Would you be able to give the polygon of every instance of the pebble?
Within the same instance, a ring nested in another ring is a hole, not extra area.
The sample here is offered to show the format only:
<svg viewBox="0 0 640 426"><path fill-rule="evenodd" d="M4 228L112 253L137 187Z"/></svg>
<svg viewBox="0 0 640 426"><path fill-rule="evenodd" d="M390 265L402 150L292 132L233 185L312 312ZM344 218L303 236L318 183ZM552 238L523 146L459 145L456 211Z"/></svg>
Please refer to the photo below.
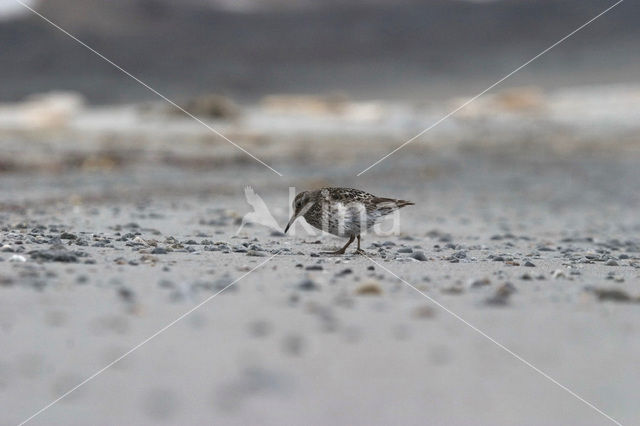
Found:
<svg viewBox="0 0 640 426"><path fill-rule="evenodd" d="M49 250L40 250L34 251L29 253L33 259L40 261L48 262L77 263L78 259L76 254L65 249L51 249Z"/></svg>
<svg viewBox="0 0 640 426"><path fill-rule="evenodd" d="M484 278L480 279L474 279L470 281L469 286L473 288L477 288L487 286L491 284L490 280L487 278Z"/></svg>
<svg viewBox="0 0 640 426"><path fill-rule="evenodd" d="M412 316L419 319L429 319L435 317L436 312L435 311L432 306L420 306L413 311L413 315Z"/></svg>
<svg viewBox="0 0 640 426"><path fill-rule="evenodd" d="M150 245L145 240L138 236L137 236L131 241L132 244L143 245L145 246Z"/></svg>
<svg viewBox="0 0 640 426"><path fill-rule="evenodd" d="M11 262L26 262L26 258L24 256L15 254L11 256L9 260Z"/></svg>
<svg viewBox="0 0 640 426"><path fill-rule="evenodd" d="M402 247L397 250L398 253L413 253L413 249L409 247Z"/></svg>
<svg viewBox="0 0 640 426"><path fill-rule="evenodd" d="M369 282L371 283L366 283L360 286L356 289L356 294L359 295L380 295L382 294L382 290L378 284L374 282Z"/></svg>
<svg viewBox="0 0 640 426"><path fill-rule="evenodd" d="M426 255L421 251L417 251L413 253L412 253L410 257L416 260L421 261L426 261L427 259Z"/></svg>
<svg viewBox="0 0 640 426"><path fill-rule="evenodd" d="M484 300L487 305L501 306L507 305L512 294L516 292L515 286L508 282L498 288L493 295Z"/></svg>
<svg viewBox="0 0 640 426"><path fill-rule="evenodd" d="M7 276L0 275L0 286L9 286L13 284L14 282L12 278Z"/></svg>
<svg viewBox="0 0 640 426"><path fill-rule="evenodd" d="M605 265L610 266L619 266L618 262L615 260L613 259L611 259L605 263L607 264Z"/></svg>
<svg viewBox="0 0 640 426"><path fill-rule="evenodd" d="M610 288L597 288L593 290L599 301L628 302L632 300L631 296L625 291L620 289Z"/></svg>
<svg viewBox="0 0 640 426"><path fill-rule="evenodd" d="M536 265L530 261L526 261L524 264L525 267L535 267Z"/></svg>
<svg viewBox="0 0 640 426"><path fill-rule="evenodd" d="M159 255L163 255L168 253L168 252L165 248L159 247L155 247L151 252L151 254Z"/></svg>
<svg viewBox="0 0 640 426"><path fill-rule="evenodd" d="M123 287L118 290L118 294L120 298L127 302L132 302L135 298L135 293L131 290L125 287Z"/></svg>
<svg viewBox="0 0 640 426"><path fill-rule="evenodd" d="M314 271L319 271L323 270L323 266L321 265L310 265L305 267L305 270Z"/></svg>
<svg viewBox="0 0 640 426"><path fill-rule="evenodd" d="M298 283L297 287L301 290L310 291L315 290L319 290L319 286L313 281L309 279L305 279Z"/></svg>

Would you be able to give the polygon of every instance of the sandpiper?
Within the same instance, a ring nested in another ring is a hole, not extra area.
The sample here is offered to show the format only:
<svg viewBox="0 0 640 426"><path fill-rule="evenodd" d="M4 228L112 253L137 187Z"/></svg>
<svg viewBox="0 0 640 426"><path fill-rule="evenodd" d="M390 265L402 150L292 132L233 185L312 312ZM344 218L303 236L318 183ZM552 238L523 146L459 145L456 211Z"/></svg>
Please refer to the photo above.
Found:
<svg viewBox="0 0 640 426"><path fill-rule="evenodd" d="M334 252L330 252L327 254L344 254L348 246L357 238L357 254L364 254L360 247L361 239L361 233L372 228L379 219L403 207L414 204L413 202L389 198L378 197L374 195L357 189L333 187L327 187L314 191L304 191L297 194L293 203L294 212L285 229L285 234L299 216L303 216L309 224L316 228L340 237L350 238L345 246Z"/></svg>

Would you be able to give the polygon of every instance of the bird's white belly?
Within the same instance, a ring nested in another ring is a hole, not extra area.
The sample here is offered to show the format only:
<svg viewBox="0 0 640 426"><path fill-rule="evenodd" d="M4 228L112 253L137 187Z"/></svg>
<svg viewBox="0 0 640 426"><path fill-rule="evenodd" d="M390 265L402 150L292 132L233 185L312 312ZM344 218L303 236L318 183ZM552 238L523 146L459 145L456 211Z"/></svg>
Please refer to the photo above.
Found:
<svg viewBox="0 0 640 426"><path fill-rule="evenodd" d="M347 207L339 205L334 208L323 208L322 213L322 230L337 236L344 237L355 236L360 234L367 229L371 228L375 223L375 219L368 215L363 205L358 204Z"/></svg>

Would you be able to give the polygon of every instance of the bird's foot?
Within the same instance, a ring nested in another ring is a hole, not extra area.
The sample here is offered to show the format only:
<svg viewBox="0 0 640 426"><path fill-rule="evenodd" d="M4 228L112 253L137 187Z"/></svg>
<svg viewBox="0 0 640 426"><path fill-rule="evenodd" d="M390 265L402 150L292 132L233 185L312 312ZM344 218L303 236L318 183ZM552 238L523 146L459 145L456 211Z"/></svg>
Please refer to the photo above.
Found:
<svg viewBox="0 0 640 426"><path fill-rule="evenodd" d="M362 255L367 256L367 254L364 250L360 249L356 249L354 252L354 254L358 255Z"/></svg>

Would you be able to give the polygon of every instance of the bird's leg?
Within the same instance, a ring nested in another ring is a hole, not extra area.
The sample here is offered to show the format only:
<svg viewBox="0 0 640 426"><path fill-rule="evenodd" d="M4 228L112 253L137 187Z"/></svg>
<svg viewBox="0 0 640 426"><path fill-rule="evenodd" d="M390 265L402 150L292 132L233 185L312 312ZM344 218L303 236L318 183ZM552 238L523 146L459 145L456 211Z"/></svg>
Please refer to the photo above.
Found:
<svg viewBox="0 0 640 426"><path fill-rule="evenodd" d="M357 248L355 252L355 254L359 254L364 255L367 253L365 251L361 249L360 245L361 241L361 237L359 234L357 237Z"/></svg>
<svg viewBox="0 0 640 426"><path fill-rule="evenodd" d="M332 254L339 255L344 254L348 246L354 241L355 237L356 236L351 235L349 240L348 241L345 245L345 246L338 250L333 252L323 252L323 254Z"/></svg>

